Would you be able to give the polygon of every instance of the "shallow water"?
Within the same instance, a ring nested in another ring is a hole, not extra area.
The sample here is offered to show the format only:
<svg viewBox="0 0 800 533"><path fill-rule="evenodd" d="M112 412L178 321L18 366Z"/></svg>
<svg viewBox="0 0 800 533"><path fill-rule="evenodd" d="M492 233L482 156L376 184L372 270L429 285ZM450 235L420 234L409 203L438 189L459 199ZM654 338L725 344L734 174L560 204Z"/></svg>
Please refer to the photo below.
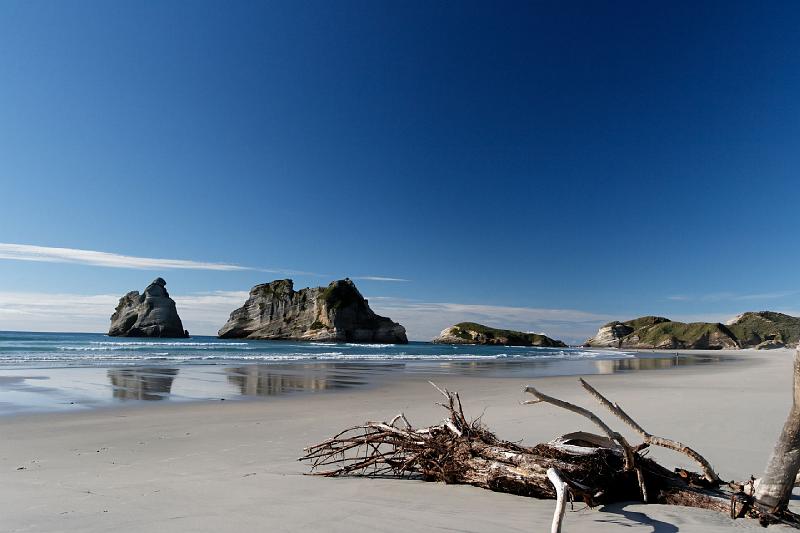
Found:
<svg viewBox="0 0 800 533"><path fill-rule="evenodd" d="M199 336L186 339L142 339L109 337L103 334L0 332L0 367L32 368L37 367L136 365L229 364L233 362L258 362L269 363L323 361L465 361L551 359L621 359L634 357L633 353L610 350L605 351L576 348L552 348L464 345L438 345L429 343L413 342L405 345L385 344L361 344L317 342L236 340Z"/></svg>
<svg viewBox="0 0 800 533"><path fill-rule="evenodd" d="M208 336L182 340L151 340L113 339L97 334L6 333L0 333L0 414L41 411L77 410L115 405L162 401L173 402L246 398L371 387L386 381L416 376L463 375L528 379L544 376L604 374L675 368L679 366L714 364L734 360L729 356L714 353L686 356L567 349L435 345L424 343L404 345L365 345L263 341L223 341Z"/></svg>

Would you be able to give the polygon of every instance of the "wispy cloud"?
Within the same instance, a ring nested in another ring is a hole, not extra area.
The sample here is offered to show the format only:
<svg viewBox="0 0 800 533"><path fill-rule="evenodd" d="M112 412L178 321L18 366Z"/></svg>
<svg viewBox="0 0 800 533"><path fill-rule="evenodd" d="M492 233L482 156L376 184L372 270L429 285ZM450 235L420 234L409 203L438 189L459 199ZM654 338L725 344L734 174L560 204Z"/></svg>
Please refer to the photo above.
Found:
<svg viewBox="0 0 800 533"><path fill-rule="evenodd" d="M126 255L108 252L60 247L51 247L22 244L0 243L0 260L7 260L86 265L100 267L148 270L180 269L218 271L251 271L284 275L318 277L332 277L331 275L301 270L274 268L264 268L225 263L178 259L155 258ZM352 279L393 282L409 281L401 278L381 276L360 276Z"/></svg>
<svg viewBox="0 0 800 533"><path fill-rule="evenodd" d="M409 282L410 280L402 278L391 277L379 276L356 276L351 278L355 280L381 281L388 282Z"/></svg>
<svg viewBox="0 0 800 533"><path fill-rule="evenodd" d="M668 300L679 301L712 302L769 300L779 299L800 294L800 290L785 290L779 291L756 293L749 293L745 294L741 293L725 292L711 293L695 295L689 295L683 294L666 296Z"/></svg>
<svg viewBox="0 0 800 533"><path fill-rule="evenodd" d="M38 262L79 264L104 267L151 270L160 269L185 269L227 271L241 271L254 269L233 264L188 260L141 257L98 251L69 248L49 247L21 244L0 243L0 259Z"/></svg>
<svg viewBox="0 0 800 533"><path fill-rule="evenodd" d="M739 295L734 298L736 300L750 300L773 299L778 299L796 295L800 294L800 290L788 290L786 291L780 291L760 293L751 294Z"/></svg>

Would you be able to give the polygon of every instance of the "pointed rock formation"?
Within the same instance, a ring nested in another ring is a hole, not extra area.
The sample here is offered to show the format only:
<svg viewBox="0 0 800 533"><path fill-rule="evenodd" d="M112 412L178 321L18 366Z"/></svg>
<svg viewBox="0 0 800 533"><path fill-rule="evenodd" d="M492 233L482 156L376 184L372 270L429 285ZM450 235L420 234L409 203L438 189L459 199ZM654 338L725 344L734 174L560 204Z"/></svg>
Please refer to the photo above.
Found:
<svg viewBox="0 0 800 533"><path fill-rule="evenodd" d="M136 337L183 338L190 336L184 329L181 320L177 312L175 302L170 298L166 288L166 281L159 277L154 280L141 294L137 291L130 292L121 298L112 318L108 336Z"/></svg>
<svg viewBox="0 0 800 533"><path fill-rule="evenodd" d="M248 298L242 307L232 312L228 321L218 332L220 338L237 338L287 340L331 341L336 342L404 344L408 342L404 327L388 318L376 315L350 279L334 281L327 287L305 288L295 292L291 278L258 285L251 289Z"/></svg>
<svg viewBox="0 0 800 533"><path fill-rule="evenodd" d="M442 331L439 336L431 341L436 344L473 344L519 346L562 347L567 347L562 341L549 338L545 335L493 328L472 322L463 322L447 328Z"/></svg>

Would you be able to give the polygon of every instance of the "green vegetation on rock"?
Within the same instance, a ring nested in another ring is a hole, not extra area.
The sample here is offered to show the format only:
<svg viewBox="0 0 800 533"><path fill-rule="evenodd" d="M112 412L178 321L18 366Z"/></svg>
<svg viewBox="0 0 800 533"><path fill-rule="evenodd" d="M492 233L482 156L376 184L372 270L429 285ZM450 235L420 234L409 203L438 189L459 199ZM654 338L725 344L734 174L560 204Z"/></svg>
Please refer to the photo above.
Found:
<svg viewBox="0 0 800 533"><path fill-rule="evenodd" d="M603 325L596 335L585 342L589 346L595 346L629 348L701 349L744 348L750 347L765 348L773 348L785 345L796 345L800 339L800 318L774 312L764 311L744 313L727 324L701 322L691 323L674 322L662 317L648 316L622 322L616 321Z"/></svg>
<svg viewBox="0 0 800 533"><path fill-rule="evenodd" d="M653 316L646 316L624 322L624 324L634 329L638 329L644 327L652 326L657 324L671 322L669 319L663 317Z"/></svg>
<svg viewBox="0 0 800 533"><path fill-rule="evenodd" d="M337 310L362 302L363 298L350 280L347 279L333 282L321 292L320 299L324 301L328 307Z"/></svg>
<svg viewBox="0 0 800 533"><path fill-rule="evenodd" d="M800 318L776 312L766 311L759 312L748 312L741 315L731 322L728 326L743 346L755 346L767 341L774 341L787 345L796 345L800 339Z"/></svg>
<svg viewBox="0 0 800 533"><path fill-rule="evenodd" d="M707 323L701 322L687 323L667 321L658 323L635 330L634 334L638 336L640 345L668 348L710 348L719 343L719 347L723 347L726 341L732 347L736 347L735 337L724 325L717 323ZM718 343L714 343L714 338L721 339Z"/></svg>
<svg viewBox="0 0 800 533"><path fill-rule="evenodd" d="M472 322L462 322L448 328L433 342L440 343L464 343L487 344L496 344L516 346L547 346L562 347L566 345L562 342L543 335L490 327Z"/></svg>

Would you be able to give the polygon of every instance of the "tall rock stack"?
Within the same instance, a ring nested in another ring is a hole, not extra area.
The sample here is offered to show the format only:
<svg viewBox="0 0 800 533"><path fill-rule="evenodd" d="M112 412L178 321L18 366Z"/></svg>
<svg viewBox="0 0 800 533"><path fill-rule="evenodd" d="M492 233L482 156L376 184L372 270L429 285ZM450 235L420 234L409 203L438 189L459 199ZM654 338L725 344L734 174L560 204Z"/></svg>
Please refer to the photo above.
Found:
<svg viewBox="0 0 800 533"><path fill-rule="evenodd" d="M189 336L188 331L184 330L181 320L177 312L176 305L167 292L165 279L158 277L141 294L137 291L131 291L121 298L112 318L108 336L133 337L184 338Z"/></svg>

